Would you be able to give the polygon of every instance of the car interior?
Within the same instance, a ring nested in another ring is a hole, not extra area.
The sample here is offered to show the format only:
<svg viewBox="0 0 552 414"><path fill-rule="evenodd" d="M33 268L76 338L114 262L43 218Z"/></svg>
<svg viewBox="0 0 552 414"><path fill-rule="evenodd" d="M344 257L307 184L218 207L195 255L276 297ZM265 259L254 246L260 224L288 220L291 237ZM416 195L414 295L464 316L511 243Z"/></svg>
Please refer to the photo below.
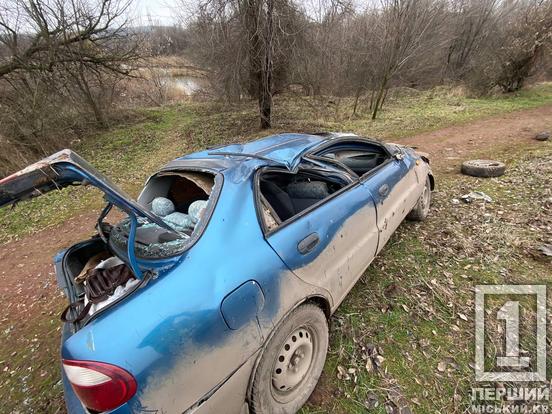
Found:
<svg viewBox="0 0 552 414"><path fill-rule="evenodd" d="M138 202L151 210L153 200L159 197L163 197L172 201L176 211L184 214L188 213L188 209L193 202L199 200L208 200L210 194L214 185L214 177L212 174L189 171L184 171L180 172L162 172L151 178L138 198Z"/></svg>
<svg viewBox="0 0 552 414"><path fill-rule="evenodd" d="M346 166L360 177L368 173L386 161L389 157L389 155L382 146L366 142L345 142L333 145L315 154L317 156L329 158L340 162Z"/></svg>
<svg viewBox="0 0 552 414"><path fill-rule="evenodd" d="M181 250L192 235L205 210L214 186L214 178L212 174L190 171L183 171L179 172L162 172L151 178L138 198L138 202L163 219L163 221L179 232L181 236L155 224L147 223L141 223L136 232L136 254L141 257L166 257L174 255ZM110 243L114 248L126 249L128 238L130 223L128 219L124 219L112 228L110 235Z"/></svg>
<svg viewBox="0 0 552 414"><path fill-rule="evenodd" d="M285 171L272 171L261 173L259 185L263 206L263 214L269 230L277 226L277 223L286 221L319 202L344 187L347 183L329 175L311 170L301 170L295 174ZM317 157L327 158L345 165L359 177L371 172L386 161L390 156L384 147L375 143L350 141L337 143L328 147L313 155Z"/></svg>
<svg viewBox="0 0 552 414"><path fill-rule="evenodd" d="M310 171L300 171L295 174L285 171L273 171L262 173L259 183L261 194L267 202L277 217L278 221L283 222L298 214L344 187L347 183L339 179L326 177L321 174Z"/></svg>

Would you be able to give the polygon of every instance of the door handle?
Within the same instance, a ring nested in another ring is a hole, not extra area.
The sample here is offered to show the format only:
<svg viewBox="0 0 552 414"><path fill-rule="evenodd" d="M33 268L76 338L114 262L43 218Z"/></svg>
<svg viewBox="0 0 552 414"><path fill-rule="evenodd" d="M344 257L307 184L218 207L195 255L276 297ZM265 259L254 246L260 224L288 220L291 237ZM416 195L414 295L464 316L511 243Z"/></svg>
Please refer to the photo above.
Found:
<svg viewBox="0 0 552 414"><path fill-rule="evenodd" d="M382 184L384 185L380 186L378 191L380 196L384 197L388 195L389 193L389 185L387 184Z"/></svg>
<svg viewBox="0 0 552 414"><path fill-rule="evenodd" d="M299 252L300 253L304 255L312 251L318 244L320 240L319 235L316 233L312 233L306 237L298 243L297 248Z"/></svg>

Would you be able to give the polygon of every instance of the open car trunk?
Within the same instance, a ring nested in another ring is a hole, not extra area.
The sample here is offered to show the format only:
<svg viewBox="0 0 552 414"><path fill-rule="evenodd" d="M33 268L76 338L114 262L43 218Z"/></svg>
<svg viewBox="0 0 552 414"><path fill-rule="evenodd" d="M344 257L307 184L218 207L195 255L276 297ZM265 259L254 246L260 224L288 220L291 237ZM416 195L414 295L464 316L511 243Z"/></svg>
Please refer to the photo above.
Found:
<svg viewBox="0 0 552 414"><path fill-rule="evenodd" d="M114 257L103 240L99 237L92 237L94 238L75 244L66 250L56 263L56 275L58 284L65 294L68 299L70 306L64 311L63 320L74 323L74 330L76 330L92 316L102 309L113 303L118 299L122 299L141 285L139 279L133 278L135 282L126 289L123 287L110 295L103 301L97 304L91 304L89 309L84 312L86 306L88 302L85 292L85 282L76 282L79 276L85 275L87 271L99 265L102 259L107 260L113 260Z"/></svg>
<svg viewBox="0 0 552 414"><path fill-rule="evenodd" d="M152 275L168 269L177 262L179 256L199 238L211 214L221 186L221 178L214 173L202 171L163 171L150 178L138 200L135 201L78 155L70 150L64 150L0 180L0 207L41 195L49 191L73 185L92 185L104 192L107 204L100 216L96 227L98 234L90 239L74 245L56 258L56 270L58 282L71 304L64 314L64 319L73 322L76 329L102 310L122 300L136 290ZM123 213L115 216L116 223L110 225L107 221L114 206ZM105 288L105 279L101 279L108 274L117 282ZM98 286L106 290L98 296ZM97 279L103 283L94 283Z"/></svg>

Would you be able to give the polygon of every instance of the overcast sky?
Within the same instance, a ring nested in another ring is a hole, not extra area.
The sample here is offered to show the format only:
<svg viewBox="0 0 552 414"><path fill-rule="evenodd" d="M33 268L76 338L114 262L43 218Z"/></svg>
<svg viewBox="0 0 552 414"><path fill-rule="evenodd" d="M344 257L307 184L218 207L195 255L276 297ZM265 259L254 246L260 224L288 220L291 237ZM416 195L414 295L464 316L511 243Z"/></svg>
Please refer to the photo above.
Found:
<svg viewBox="0 0 552 414"><path fill-rule="evenodd" d="M177 16L178 12L177 5L187 4L190 12L197 4L197 0L133 0L132 6L138 19L136 26L148 25L151 19L153 24L166 25L170 25L178 22ZM325 8L329 5L329 0L298 0L297 3L301 5L307 13L312 15L317 18L322 18L316 14ZM378 0L353 0L352 4L354 5L356 9L361 10L370 5L378 4Z"/></svg>
<svg viewBox="0 0 552 414"><path fill-rule="evenodd" d="M142 24L147 24L150 17L154 24L169 25L176 22L174 8L175 0L136 0L136 14L142 22Z"/></svg>

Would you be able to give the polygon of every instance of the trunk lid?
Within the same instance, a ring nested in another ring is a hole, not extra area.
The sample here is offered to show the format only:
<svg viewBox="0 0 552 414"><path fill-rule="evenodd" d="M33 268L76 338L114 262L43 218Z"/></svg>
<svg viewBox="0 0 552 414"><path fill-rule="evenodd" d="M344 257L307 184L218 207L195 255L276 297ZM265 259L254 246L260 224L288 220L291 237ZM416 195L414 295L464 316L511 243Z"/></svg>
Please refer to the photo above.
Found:
<svg viewBox="0 0 552 414"><path fill-rule="evenodd" d="M52 155L0 180L0 208L20 201L36 197L53 190L57 190L74 185L92 185L103 191L108 201L132 216L142 216L161 227L173 232L178 233L160 218L145 207L139 204L127 194L75 152L66 149Z"/></svg>

